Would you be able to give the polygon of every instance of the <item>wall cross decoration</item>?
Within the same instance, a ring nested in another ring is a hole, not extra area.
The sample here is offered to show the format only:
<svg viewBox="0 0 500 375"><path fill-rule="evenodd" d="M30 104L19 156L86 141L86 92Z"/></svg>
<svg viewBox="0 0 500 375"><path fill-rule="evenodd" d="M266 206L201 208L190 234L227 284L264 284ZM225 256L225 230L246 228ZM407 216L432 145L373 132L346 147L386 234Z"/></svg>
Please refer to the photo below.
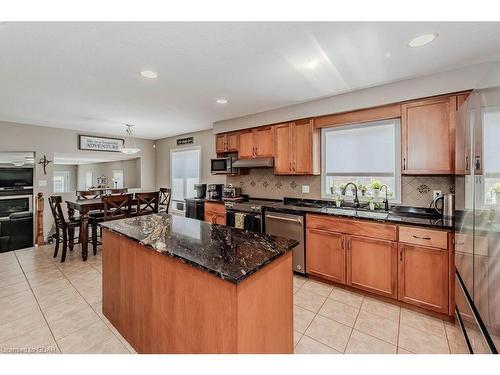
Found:
<svg viewBox="0 0 500 375"><path fill-rule="evenodd" d="M50 162L51 164L51 161L47 159L46 155L44 155L43 158L40 159L38 163L39 164L43 165L44 172L45 176L47 174L46 169L47 166Z"/></svg>

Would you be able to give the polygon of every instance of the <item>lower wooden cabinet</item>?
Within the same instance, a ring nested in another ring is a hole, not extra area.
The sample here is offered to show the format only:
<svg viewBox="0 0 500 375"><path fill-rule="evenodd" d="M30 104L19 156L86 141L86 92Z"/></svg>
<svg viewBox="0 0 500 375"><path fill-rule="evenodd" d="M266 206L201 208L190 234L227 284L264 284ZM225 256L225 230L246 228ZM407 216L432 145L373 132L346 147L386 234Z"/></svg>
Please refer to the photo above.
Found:
<svg viewBox="0 0 500 375"><path fill-rule="evenodd" d="M347 284L367 291L388 297L397 298L397 277L398 273L397 252L397 242L355 236L348 236L346 245L347 249Z"/></svg>
<svg viewBox="0 0 500 375"><path fill-rule="evenodd" d="M345 238L344 234L309 228L306 233L307 252L306 261L306 266L309 274L342 284L346 283L345 250L344 248Z"/></svg>
<svg viewBox="0 0 500 375"><path fill-rule="evenodd" d="M226 225L225 207L223 203L205 202L205 210L204 221L214 224Z"/></svg>
<svg viewBox="0 0 500 375"><path fill-rule="evenodd" d="M430 310L447 314L449 313L449 262L449 257L448 250L407 244L399 244L399 251L398 282L398 296L399 300Z"/></svg>

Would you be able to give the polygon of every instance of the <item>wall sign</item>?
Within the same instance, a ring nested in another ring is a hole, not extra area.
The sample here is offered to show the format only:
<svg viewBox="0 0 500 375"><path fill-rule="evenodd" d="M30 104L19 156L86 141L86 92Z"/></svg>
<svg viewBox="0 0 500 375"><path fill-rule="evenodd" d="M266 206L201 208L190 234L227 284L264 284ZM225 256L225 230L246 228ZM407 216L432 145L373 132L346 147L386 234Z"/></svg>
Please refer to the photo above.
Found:
<svg viewBox="0 0 500 375"><path fill-rule="evenodd" d="M83 135L79 135L79 149L82 150L100 151L115 152L119 152L124 146L124 140L122 139L115 138L99 137Z"/></svg>
<svg viewBox="0 0 500 375"><path fill-rule="evenodd" d="M183 138L177 139L177 145L182 145L193 144L194 140L194 138L192 137L186 137L188 138Z"/></svg>

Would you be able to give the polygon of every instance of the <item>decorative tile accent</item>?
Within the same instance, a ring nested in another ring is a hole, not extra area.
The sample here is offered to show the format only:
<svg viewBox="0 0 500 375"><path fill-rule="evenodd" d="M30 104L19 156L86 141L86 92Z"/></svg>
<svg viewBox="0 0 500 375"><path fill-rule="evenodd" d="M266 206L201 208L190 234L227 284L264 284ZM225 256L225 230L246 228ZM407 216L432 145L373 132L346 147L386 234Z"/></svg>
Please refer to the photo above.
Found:
<svg viewBox="0 0 500 375"><path fill-rule="evenodd" d="M449 191L450 191L451 194L455 194L455 186L451 186Z"/></svg>
<svg viewBox="0 0 500 375"><path fill-rule="evenodd" d="M266 188L269 186L269 182L267 181L263 181L262 184L263 187Z"/></svg>
<svg viewBox="0 0 500 375"><path fill-rule="evenodd" d="M226 183L229 184L239 185L242 189L242 193L257 198L281 199L284 197L318 199L321 198L321 176L275 176L273 169L260 168L262 169L251 169L248 175L226 177ZM432 193L433 190L440 190L445 193L448 192L454 192L454 176L401 176L401 193L402 199L401 204L405 206L424 207L428 207L433 198ZM310 193L304 194L298 187L302 185L310 185ZM419 192L418 188L423 184L428 188ZM267 182L267 187L263 184Z"/></svg>
<svg viewBox="0 0 500 375"><path fill-rule="evenodd" d="M427 185L423 184L421 185L420 185L417 189L419 193L424 194L429 192L430 190L430 189Z"/></svg>

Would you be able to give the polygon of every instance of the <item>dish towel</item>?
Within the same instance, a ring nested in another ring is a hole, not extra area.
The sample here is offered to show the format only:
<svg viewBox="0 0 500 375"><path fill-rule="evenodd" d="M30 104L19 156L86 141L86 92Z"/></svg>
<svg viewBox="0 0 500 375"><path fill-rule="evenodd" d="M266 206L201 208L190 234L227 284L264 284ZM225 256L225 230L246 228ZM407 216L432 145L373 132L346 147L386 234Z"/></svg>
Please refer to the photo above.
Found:
<svg viewBox="0 0 500 375"><path fill-rule="evenodd" d="M244 229L245 214L241 213L235 213L235 228L240 229Z"/></svg>

